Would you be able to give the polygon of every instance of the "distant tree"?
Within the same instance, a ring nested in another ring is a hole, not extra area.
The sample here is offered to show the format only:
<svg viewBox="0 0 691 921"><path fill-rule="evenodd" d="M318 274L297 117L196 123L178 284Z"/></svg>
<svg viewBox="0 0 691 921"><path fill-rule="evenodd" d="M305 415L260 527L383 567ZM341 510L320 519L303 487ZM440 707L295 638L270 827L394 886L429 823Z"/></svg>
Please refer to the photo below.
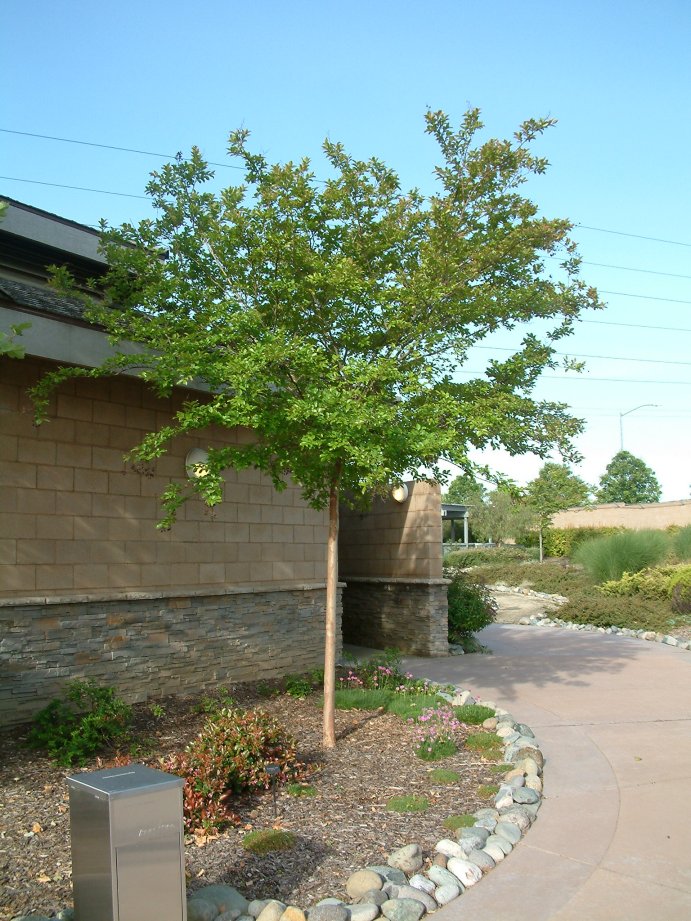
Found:
<svg viewBox="0 0 691 921"><path fill-rule="evenodd" d="M169 527L183 501L195 494L210 506L223 501L224 469L252 466L265 472L281 490L290 476L311 506L328 510L324 720L324 746L335 745L334 711L339 501L362 501L426 467L442 480L439 457L469 470L469 452L491 446L545 457L556 448L570 453L583 424L569 416L566 405L531 397L541 371L555 364L555 342L570 332L582 309L600 306L596 292L583 283L568 220L545 218L520 188L548 165L530 149L552 120L527 120L509 140L478 140L483 127L477 110L469 110L457 131L443 112L427 113L427 129L441 151L435 194L402 191L397 174L376 158L360 162L331 140L323 143L329 174L324 182L317 180L307 159L275 165L249 149L247 131L232 133L229 150L243 164L244 182L216 193L206 190L213 175L198 149L155 172L147 188L154 207L153 218L112 230L102 226L108 271L100 283L103 301L89 303L86 316L106 329L117 354L98 368L62 368L46 376L34 391L39 420L45 415L50 391L64 379L135 372L161 396L196 379L207 383L208 393L188 401L169 425L148 433L129 455L134 461L155 461L178 435L216 428L250 427L256 436L250 443L210 449L206 476L170 484L162 496ZM543 339L527 331L513 355L490 361L485 373L460 382L455 376L475 344L499 328L513 329L536 318L551 321ZM68 273L57 271L55 282L70 290ZM561 264L558 279L546 267L555 256Z"/></svg>
<svg viewBox="0 0 691 921"><path fill-rule="evenodd" d="M462 474L455 477L449 485L448 489L443 496L443 501L449 503L465 505L478 505L484 502L487 492L486 488L473 477L468 474Z"/></svg>
<svg viewBox="0 0 691 921"><path fill-rule="evenodd" d="M514 488L501 486L490 493L484 503L472 510L470 518L474 534L484 540L490 540L498 544L502 543L509 538L514 538L533 524L533 515L522 494Z"/></svg>
<svg viewBox="0 0 691 921"><path fill-rule="evenodd" d="M620 502L630 504L659 502L661 495L661 487L653 470L641 459L624 450L617 453L607 467L600 481L597 497L598 501L603 503Z"/></svg>
<svg viewBox="0 0 691 921"><path fill-rule="evenodd" d="M591 494L591 487L571 471L568 466L552 462L546 462L536 478L527 485L526 494L528 505L534 514L539 533L539 544L540 562L543 562L543 531L548 526L553 515L560 510L585 504Z"/></svg>

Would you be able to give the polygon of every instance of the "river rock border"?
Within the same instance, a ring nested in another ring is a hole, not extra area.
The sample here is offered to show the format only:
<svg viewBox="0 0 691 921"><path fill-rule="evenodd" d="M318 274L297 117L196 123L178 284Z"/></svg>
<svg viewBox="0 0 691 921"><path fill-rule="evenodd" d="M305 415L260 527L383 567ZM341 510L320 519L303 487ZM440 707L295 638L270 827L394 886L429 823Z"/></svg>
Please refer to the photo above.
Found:
<svg viewBox="0 0 691 921"><path fill-rule="evenodd" d="M691 640L685 641L670 635L643 629L637 630L613 626L608 628L587 624L582 624L543 614L520 618L518 625L530 626L559 627L579 632L587 632L622 636L660 643L685 650L691 651ZM569 601L564 596L548 594L525 588L514 588L501 584L487 586L491 592L507 594L521 594L554 602L560 605Z"/></svg>
<svg viewBox="0 0 691 921"><path fill-rule="evenodd" d="M537 818L542 799L544 758L532 730L491 701L475 699L469 690L457 686L452 693L440 692L441 696L454 706L477 704L495 711L495 716L485 721L483 727L495 732L504 746L504 762L511 765L500 784L492 806L473 813L474 825L458 829L455 839L444 838L437 843L426 867L422 848L416 843L407 843L390 853L386 865L370 866L352 873L346 884L346 899L335 897L325 899L307 910L272 899L248 901L234 886L210 885L194 891L187 900L187 921L373 921L381 917L391 921L419 921L425 915L458 898L508 855ZM57 921L74 921L74 911L70 908L57 913ZM13 921L55 921L42 916L19 916Z"/></svg>

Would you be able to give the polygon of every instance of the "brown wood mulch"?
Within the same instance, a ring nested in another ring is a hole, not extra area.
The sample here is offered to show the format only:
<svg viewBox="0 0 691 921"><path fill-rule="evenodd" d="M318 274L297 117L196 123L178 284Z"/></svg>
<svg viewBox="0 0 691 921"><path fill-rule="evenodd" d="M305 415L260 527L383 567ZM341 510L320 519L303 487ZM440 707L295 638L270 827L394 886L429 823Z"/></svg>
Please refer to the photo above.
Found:
<svg viewBox="0 0 691 921"><path fill-rule="evenodd" d="M236 799L231 805L243 822L212 837L188 837L185 851L189 890L215 882L234 886L248 898L276 898L306 909L327 896L345 897L345 882L352 872L367 865L384 863L391 850L409 843L419 843L429 861L437 840L450 834L441 825L449 815L474 811L489 804L477 792L480 784L496 783L497 777L479 755L460 746L456 755L432 764L416 757L411 726L396 716L379 712L345 711L336 714L337 749L324 754L321 745L321 713L316 695L301 701L285 695L260 700L251 686L230 688L234 701L245 707L260 707L274 715L298 741L298 750L315 765L310 782L319 791L315 797L294 797L279 789L276 817L271 793ZM27 726L0 736L0 921L31 913L50 915L72 904L68 791L65 778L76 771L55 767L45 756L25 746ZM206 715L199 712L199 700L168 698L159 702L165 713L157 718L146 703L135 706L136 733L147 748L132 760L156 765L157 757L182 749L202 727ZM298 838L294 849L255 857L242 847L242 837L251 829L275 827L291 830ZM401 814L386 809L389 798L403 794L424 795L431 805L425 813ZM460 773L460 780L446 785L433 783L428 773L439 766ZM108 765L94 760L85 769L92 770ZM468 727L463 733L476 732L478 727Z"/></svg>

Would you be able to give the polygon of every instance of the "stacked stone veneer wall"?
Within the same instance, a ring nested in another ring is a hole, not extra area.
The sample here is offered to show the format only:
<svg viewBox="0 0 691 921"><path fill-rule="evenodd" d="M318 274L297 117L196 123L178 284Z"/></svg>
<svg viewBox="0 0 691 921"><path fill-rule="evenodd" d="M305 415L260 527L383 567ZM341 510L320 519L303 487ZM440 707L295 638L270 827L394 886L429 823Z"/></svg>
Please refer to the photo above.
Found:
<svg viewBox="0 0 691 921"><path fill-rule="evenodd" d="M691 500L680 500L671 502L636 504L613 503L599 505L589 508L573 508L557 513L552 519L552 527L559 528L618 527L633 529L664 529L673 525L683 527L691 525Z"/></svg>
<svg viewBox="0 0 691 921"><path fill-rule="evenodd" d="M12 725L26 720L55 696L69 679L87 677L115 686L130 703L167 694L184 694L235 682L270 678L323 665L324 647L324 585L304 585L291 587L267 586L205 594L143 595L139 597L56 599L50 604L5 602L0 605L0 634L2 638L2 661L0 665L0 725ZM340 652L340 623L336 629Z"/></svg>
<svg viewBox="0 0 691 921"><path fill-rule="evenodd" d="M446 580L401 580L348 577L344 598L343 631L345 642L381 649L396 648L409 655L434 656L449 655L447 585Z"/></svg>
<svg viewBox="0 0 691 921"><path fill-rule="evenodd" d="M341 577L347 584L343 604L343 636L345 642L377 648L396 647L409 654L444 655L448 653L448 612L446 582L442 577L441 495L438 485L420 482L408 484L409 494L406 502L398 503L391 498L377 499L367 511L342 509L339 548Z"/></svg>

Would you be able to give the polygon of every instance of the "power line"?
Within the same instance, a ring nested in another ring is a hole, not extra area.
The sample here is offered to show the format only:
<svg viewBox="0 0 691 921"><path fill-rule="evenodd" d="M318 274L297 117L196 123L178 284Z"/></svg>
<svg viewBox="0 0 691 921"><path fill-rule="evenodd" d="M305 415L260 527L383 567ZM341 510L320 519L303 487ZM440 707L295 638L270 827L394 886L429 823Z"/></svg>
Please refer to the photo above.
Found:
<svg viewBox="0 0 691 921"><path fill-rule="evenodd" d="M598 289L598 293L602 294L622 296L630 297L639 299L652 300L685 304L691 304L691 300L685 300L654 296L606 290Z"/></svg>
<svg viewBox="0 0 691 921"><path fill-rule="evenodd" d="M630 267L622 266L582 260L581 264L586 265L613 269L639 273L650 274L681 279L691 279L691 275L679 274L654 270Z"/></svg>
<svg viewBox="0 0 691 921"><path fill-rule="evenodd" d="M0 176L0 180L8 181L21 182L46 186L93 193L106 194L114 196L132 198L136 199L149 200L148 196L98 189L77 186L22 178L5 176Z"/></svg>
<svg viewBox="0 0 691 921"><path fill-rule="evenodd" d="M145 150L82 140L0 127L0 132L15 135L97 148L148 156L152 156L170 160L175 159L175 155L167 154ZM654 237L587 225L579 222L573 225L578 228L596 232L607 233L672 245L691 247L691 243ZM210 165L219 166L226 168L242 170L242 166L216 161L206 161Z"/></svg>
<svg viewBox="0 0 691 921"><path fill-rule="evenodd" d="M4 128L0 128L0 132L73 144L103 149L149 156L170 160L175 160L177 155L167 154L145 150L74 139L28 132L9 129ZM238 165L219 162L208 160L207 163L211 165L240 170L244 168Z"/></svg>
<svg viewBox="0 0 691 921"><path fill-rule="evenodd" d="M691 366L691 362L662 359L640 358L623 356L603 355L598 355L582 353L576 353L572 354L564 352L555 351L554 354L559 356L575 358L580 358L610 360L626 361L647 363ZM477 345L473 348L484 350L506 352L514 352L515 348L501 347L489 345Z"/></svg>
<svg viewBox="0 0 691 921"><path fill-rule="evenodd" d="M568 383L575 382L612 382L634 384L691 386L691 380L685 381L663 380L649 380L626 378L615 378L593 377L589 375L573 374L567 376L540 374L540 380L547 380L545 379L557 380ZM466 375L472 378L483 377L486 373L487 369L477 371L460 370L455 373Z"/></svg>
<svg viewBox="0 0 691 921"><path fill-rule="evenodd" d="M580 223L576 223L574 226L582 229L634 238L671 245L687 247L691 247L691 243L684 242L631 233L591 226Z"/></svg>
<svg viewBox="0 0 691 921"><path fill-rule="evenodd" d="M613 321L595 320L579 319L579 322L584 323L607 325L630 328L638 328L662 331L664 331L691 333L691 329L687 328L681 328L660 326L641 324L636 324L617 322Z"/></svg>

